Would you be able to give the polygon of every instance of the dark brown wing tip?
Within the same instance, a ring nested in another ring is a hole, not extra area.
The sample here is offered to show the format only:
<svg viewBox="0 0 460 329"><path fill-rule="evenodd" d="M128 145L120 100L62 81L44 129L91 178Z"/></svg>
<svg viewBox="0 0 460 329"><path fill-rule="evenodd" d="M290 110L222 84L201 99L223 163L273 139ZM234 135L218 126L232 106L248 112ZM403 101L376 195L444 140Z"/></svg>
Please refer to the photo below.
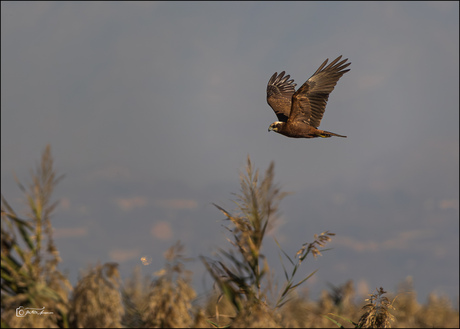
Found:
<svg viewBox="0 0 460 329"><path fill-rule="evenodd" d="M341 73L345 73L349 71L350 71L350 69L346 70L343 69L347 68L350 64L351 66L351 62L346 63L348 60L348 58L346 58L339 62L337 62L341 59L342 55L338 56L333 62L330 63L326 69L330 68L331 69L336 69Z"/></svg>
<svg viewBox="0 0 460 329"><path fill-rule="evenodd" d="M288 75L284 76L285 72L286 71L283 71L278 75L276 71L271 77L267 85L267 93L274 87L279 90L280 93L294 92L295 90L296 83L294 83L294 79L290 79L290 75Z"/></svg>
<svg viewBox="0 0 460 329"><path fill-rule="evenodd" d="M351 66L351 62L347 63L348 59L349 58L347 58L343 60L338 63L338 61L342 58L342 54L335 59L327 65L327 63L329 59L327 58L320 66L313 75L313 76L317 74L322 71L331 70L337 70L338 72L343 74L349 71L350 71L350 69L346 70L343 69L347 68L350 64Z"/></svg>

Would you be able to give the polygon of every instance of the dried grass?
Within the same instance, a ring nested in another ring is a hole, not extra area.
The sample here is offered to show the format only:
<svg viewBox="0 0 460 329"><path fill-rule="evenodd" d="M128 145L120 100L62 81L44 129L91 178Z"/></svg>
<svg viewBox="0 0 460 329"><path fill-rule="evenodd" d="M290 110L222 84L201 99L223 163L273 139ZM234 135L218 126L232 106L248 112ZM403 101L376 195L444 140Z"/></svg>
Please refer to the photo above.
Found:
<svg viewBox="0 0 460 329"><path fill-rule="evenodd" d="M71 327L82 328L118 328L122 327L121 321L124 313L124 309L120 292L120 278L117 263L107 263L103 265L98 265L91 269L80 279L75 288L73 294L70 304L70 323Z"/></svg>
<svg viewBox="0 0 460 329"><path fill-rule="evenodd" d="M233 214L216 205L226 217L230 246L229 250L221 249L219 259L202 258L204 264L217 283L218 292L209 296L200 306L196 299L196 294L190 283L191 273L185 267L184 247L178 242L165 253L166 262L163 268L155 273L155 278L141 277L139 268L122 285L117 264L109 263L88 268L79 280L73 291L67 279L57 268L60 258L52 238L51 216L56 204L51 202L52 189L60 179L55 176L49 145L43 154L41 163L32 174L32 184L27 188L18 182L19 187L23 191L28 209L24 219L19 216L2 195L1 255L2 259L1 327L177 327L304 327L319 328L330 327L332 323L342 326L336 319L343 319L343 327L389 327L392 323L399 327L459 327L458 300L455 308L448 298L431 294L426 304L419 305L410 278L401 284L395 297L386 297L382 287L369 297L365 306L354 303L355 292L351 280L340 286L330 285L330 291L323 291L318 301L309 300L307 291L299 291L299 286L316 272L298 281L293 279L308 256L318 257L334 234L327 231L314 236L313 242L304 243L292 258L280 248L280 253L289 261L290 267L283 267L286 281L279 291L275 288L269 266L261 250L265 235L276 221L279 203L286 195L273 182L274 174L272 162L262 179L253 169L249 157L246 173L241 175L241 193L236 197L237 212ZM46 311L54 311L53 315L17 317L15 311L18 306L40 308L46 305ZM268 290L274 291L275 298L267 298ZM348 319L359 319L357 323Z"/></svg>
<svg viewBox="0 0 460 329"><path fill-rule="evenodd" d="M32 173L32 182L27 189L16 179L18 185L23 194L26 201L27 210L24 218L18 215L2 195L1 216L2 221L1 232L1 273L2 277L1 286L2 316L1 320L2 326L23 327L39 326L48 327L54 327L67 326L68 298L71 286L65 275L58 270L57 265L61 260L52 236L51 216L57 204L51 201L51 196L55 186L63 176L57 178L54 169L50 146L48 144L42 155L41 162ZM21 306L25 308L32 308L41 309L45 307L44 311L54 313L46 316L34 315L22 317L16 317L16 309Z"/></svg>
<svg viewBox="0 0 460 329"><path fill-rule="evenodd" d="M170 248L165 254L167 262L164 268L157 272L158 278L152 281L150 286L149 293L142 311L142 320L144 323L144 327L165 328L180 328L189 327L194 323L192 301L197 296L190 284L190 272L185 270L184 263L187 259L183 255L183 247L179 242Z"/></svg>
<svg viewBox="0 0 460 329"><path fill-rule="evenodd" d="M293 281L295 276L302 263L310 254L315 258L321 255L321 250L331 239L335 234L327 231L314 236L314 241L310 243L304 243L297 253L292 258L282 250L280 244L275 240L284 256L288 259L292 266L292 270L288 271L283 265L286 281L280 292L276 302L271 305L266 292L271 290L270 268L265 256L261 251L266 232L273 226L277 219L279 204L288 193L282 191L274 182L274 163L272 162L264 175L259 180L259 171L254 169L248 156L245 174L240 174L240 191L235 202L237 209L235 213L231 213L219 206L215 205L225 216L230 225L226 227L231 236L228 240L230 244L230 250L219 249L218 259L201 258L204 264L220 289L222 295L234 308L229 312L223 314L217 305L221 298L217 299L215 315L212 324L216 326L226 325L248 327L279 327L281 316L278 311L289 300L289 296L303 283L312 276L314 272L298 282ZM223 316L224 320L219 319Z"/></svg>

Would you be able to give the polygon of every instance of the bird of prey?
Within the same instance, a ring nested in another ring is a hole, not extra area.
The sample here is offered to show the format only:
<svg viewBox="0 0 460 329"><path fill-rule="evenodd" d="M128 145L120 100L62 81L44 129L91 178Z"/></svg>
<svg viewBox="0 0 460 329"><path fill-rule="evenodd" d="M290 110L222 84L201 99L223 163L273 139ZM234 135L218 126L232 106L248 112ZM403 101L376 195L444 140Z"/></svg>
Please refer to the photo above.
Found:
<svg viewBox="0 0 460 329"><path fill-rule="evenodd" d="M326 66L328 59L325 60L311 77L296 91L294 87L296 86L293 79L289 80L290 75L284 76L285 72L282 72L278 75L276 71L268 82L267 89L267 101L274 111L277 116L279 121L274 122L269 126L268 131L272 130L288 137L297 138L313 138L320 137L327 138L332 136L347 137L331 132L317 129L322 119L328 99L329 95L333 90L338 81L344 73L348 72L350 69L344 70L352 63L345 63L349 59L345 59L339 62L342 56L340 56Z"/></svg>

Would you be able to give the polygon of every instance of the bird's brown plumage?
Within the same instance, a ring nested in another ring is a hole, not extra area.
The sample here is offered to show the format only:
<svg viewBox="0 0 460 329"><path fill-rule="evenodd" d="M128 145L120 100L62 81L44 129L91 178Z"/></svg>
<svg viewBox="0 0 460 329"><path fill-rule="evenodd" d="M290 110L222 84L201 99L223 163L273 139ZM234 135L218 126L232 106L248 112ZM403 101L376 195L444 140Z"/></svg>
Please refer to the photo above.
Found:
<svg viewBox="0 0 460 329"><path fill-rule="evenodd" d="M326 59L311 77L295 92L296 85L289 75L284 76L284 71L279 74L275 73L270 79L267 86L267 101L274 111L279 120L270 126L268 130L273 130L288 137L301 138L329 137L333 136L346 137L341 135L317 129L322 119L329 95L332 91L342 75L351 69L344 70L352 63L345 63L349 59L345 59L339 62L342 56L340 56L326 66L328 59Z"/></svg>

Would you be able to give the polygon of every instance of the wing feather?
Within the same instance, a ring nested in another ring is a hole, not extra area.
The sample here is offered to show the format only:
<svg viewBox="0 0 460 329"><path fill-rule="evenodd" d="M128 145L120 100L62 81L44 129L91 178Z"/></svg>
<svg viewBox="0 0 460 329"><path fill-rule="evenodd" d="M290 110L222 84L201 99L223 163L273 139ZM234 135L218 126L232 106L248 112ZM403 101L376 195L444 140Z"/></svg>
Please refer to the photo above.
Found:
<svg viewBox="0 0 460 329"><path fill-rule="evenodd" d="M274 111L277 116L279 121L287 122L288 117L291 110L291 100L294 93L296 84L293 79L289 80L290 75L284 76L285 70L278 75L276 71L270 79L267 86L267 101Z"/></svg>
<svg viewBox="0 0 460 329"><path fill-rule="evenodd" d="M311 77L293 94L291 110L288 123L292 123L300 121L304 122L316 128L319 126L323 116L329 95L333 90L337 83L344 73L348 72L350 69L344 70L352 63L345 63L349 59L345 59L339 62L342 56L340 56L326 66L328 59L326 59Z"/></svg>

